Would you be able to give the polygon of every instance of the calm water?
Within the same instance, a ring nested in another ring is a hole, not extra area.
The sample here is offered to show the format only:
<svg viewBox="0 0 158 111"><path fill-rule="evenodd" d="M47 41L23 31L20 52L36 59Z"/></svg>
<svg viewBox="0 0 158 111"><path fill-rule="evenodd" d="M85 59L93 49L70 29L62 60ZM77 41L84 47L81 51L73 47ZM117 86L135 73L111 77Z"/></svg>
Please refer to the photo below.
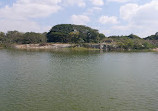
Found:
<svg viewBox="0 0 158 111"><path fill-rule="evenodd" d="M0 111L158 111L158 53L154 52L116 53L89 52L63 51L56 52L50 51L44 51L40 52L36 51L25 51L9 50L1 49L0 52Z"/></svg>

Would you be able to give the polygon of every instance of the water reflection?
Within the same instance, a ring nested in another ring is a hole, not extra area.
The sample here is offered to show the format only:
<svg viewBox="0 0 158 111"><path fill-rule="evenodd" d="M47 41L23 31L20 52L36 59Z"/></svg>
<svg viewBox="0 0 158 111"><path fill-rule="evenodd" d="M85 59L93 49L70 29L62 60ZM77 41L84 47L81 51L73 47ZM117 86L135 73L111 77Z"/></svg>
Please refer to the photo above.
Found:
<svg viewBox="0 0 158 111"><path fill-rule="evenodd" d="M1 110L6 111L74 111L138 111L146 111L153 110L153 111L158 109L158 94L157 96L158 82L157 80L158 76L158 64L157 53L153 52L139 53L120 53L116 52L106 53L100 53L96 51L37 51L11 50L0 50L0 106Z"/></svg>

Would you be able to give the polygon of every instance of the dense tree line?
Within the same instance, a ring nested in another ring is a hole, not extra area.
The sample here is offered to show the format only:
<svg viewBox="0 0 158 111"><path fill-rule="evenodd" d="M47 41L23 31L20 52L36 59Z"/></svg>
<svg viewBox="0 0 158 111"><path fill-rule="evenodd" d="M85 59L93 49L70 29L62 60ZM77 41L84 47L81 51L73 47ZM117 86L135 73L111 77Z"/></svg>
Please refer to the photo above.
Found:
<svg viewBox="0 0 158 111"><path fill-rule="evenodd" d="M151 43L152 44L154 44L157 48L158 46L158 32L156 33L154 34L156 35L152 35L145 38L143 39Z"/></svg>
<svg viewBox="0 0 158 111"><path fill-rule="evenodd" d="M8 31L7 33L1 32L0 33L0 46L4 45L13 44L25 44L48 43L46 42L51 43L49 42L56 43L58 42L63 43L75 43L79 44L90 43L104 43L102 42L110 43L115 45L119 48L126 49L148 49L156 47L158 47L158 33L157 33L154 35L149 36L143 39L136 35L132 34L131 34L127 36L115 36L105 37L105 35L101 33L97 32L99 31L86 26L81 25L65 24L61 24L53 27L51 29L47 34L47 32L43 33L27 32L26 33L15 31Z"/></svg>
<svg viewBox="0 0 158 111"><path fill-rule="evenodd" d="M149 36L143 39L147 40L158 40L158 32L156 33L154 34L156 35L154 35Z"/></svg>
<svg viewBox="0 0 158 111"><path fill-rule="evenodd" d="M47 42L46 33L42 33L28 32L24 33L16 31L8 31L7 33L1 32L0 33L0 44L2 45L17 44L32 44L39 43L43 43Z"/></svg>
<svg viewBox="0 0 158 111"><path fill-rule="evenodd" d="M86 26L80 25L64 24L60 24L62 25L57 25L53 27L52 28L48 33L47 35L48 41L49 42L54 42L71 43L96 43L100 42L101 39L105 38L105 35L103 34L101 34L97 31L99 30L93 29L91 28Z"/></svg>
<svg viewBox="0 0 158 111"><path fill-rule="evenodd" d="M131 34L127 36L111 36L107 39L112 39L118 47L124 49L128 50L131 49L150 49L156 47L155 44L154 44L149 41L143 39L136 35L132 34Z"/></svg>

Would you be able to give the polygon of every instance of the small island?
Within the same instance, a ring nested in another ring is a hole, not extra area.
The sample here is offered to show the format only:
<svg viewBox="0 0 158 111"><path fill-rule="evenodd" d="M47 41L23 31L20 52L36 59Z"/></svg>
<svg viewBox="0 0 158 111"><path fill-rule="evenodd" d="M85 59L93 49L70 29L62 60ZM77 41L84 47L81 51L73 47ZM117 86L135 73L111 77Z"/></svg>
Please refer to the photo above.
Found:
<svg viewBox="0 0 158 111"><path fill-rule="evenodd" d="M0 33L0 47L3 48L7 48L28 49L48 49L69 48L82 48L95 50L116 51L121 51L142 50L152 50L157 51L158 43L158 32L154 35L149 36L145 38L142 38L136 35L132 34L125 36L111 36L107 37L103 34L101 32L100 34L98 30L82 25L66 24L58 24L60 25L53 26L49 32L40 33L30 32L24 32L26 33L15 31L8 31L7 33L1 32Z"/></svg>

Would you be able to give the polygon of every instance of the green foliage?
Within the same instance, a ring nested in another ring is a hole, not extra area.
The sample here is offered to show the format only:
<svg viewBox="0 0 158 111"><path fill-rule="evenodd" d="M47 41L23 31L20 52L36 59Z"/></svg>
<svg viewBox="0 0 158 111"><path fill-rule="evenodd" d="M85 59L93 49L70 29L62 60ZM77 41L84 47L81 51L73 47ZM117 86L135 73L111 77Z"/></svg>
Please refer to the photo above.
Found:
<svg viewBox="0 0 158 111"><path fill-rule="evenodd" d="M152 44L151 43L146 41L146 42L143 43L144 48L147 49L154 48L155 46L156 45Z"/></svg>
<svg viewBox="0 0 158 111"><path fill-rule="evenodd" d="M142 39L138 36L133 34L129 34L131 35L127 36L128 38L133 39Z"/></svg>
<svg viewBox="0 0 158 111"><path fill-rule="evenodd" d="M44 33L40 34L42 33L29 32L23 33L16 31L8 31L6 34L2 32L0 32L0 44L4 46L5 47L10 46L12 44L29 44L33 43L31 44L38 43L46 43L47 39L46 38L46 34L48 33Z"/></svg>
<svg viewBox="0 0 158 111"><path fill-rule="evenodd" d="M145 38L145 40L158 40L158 32L154 35L152 35Z"/></svg>
<svg viewBox="0 0 158 111"><path fill-rule="evenodd" d="M139 49L149 49L153 48L158 47L158 33L155 34L143 39L136 35L132 34L131 34L127 36L115 36L105 37L105 35L101 33L97 32L99 31L86 26L81 25L65 24L61 24L53 27L52 28L48 33L46 32L42 33L28 32L24 33L16 31L8 31L6 34L2 32L0 32L0 46L4 46L5 47L11 46L13 44L33 44L40 43L38 44L43 45L47 42L51 42L72 43L82 44L87 43L100 43L110 44L116 47L124 50Z"/></svg>
<svg viewBox="0 0 158 111"><path fill-rule="evenodd" d="M100 40L102 40L106 38L104 34L100 33L99 36Z"/></svg>
<svg viewBox="0 0 158 111"><path fill-rule="evenodd" d="M141 37L139 37L135 35L132 34L128 36L110 36L109 39L113 39L114 41L115 43L116 41L117 46L122 49L128 50L132 49L133 50L138 49L136 50L147 49L154 48L155 46L151 43L150 42L140 38Z"/></svg>
<svg viewBox="0 0 158 111"><path fill-rule="evenodd" d="M26 33L25 33L21 42L24 44L38 43L45 43L46 42L46 38L44 34L37 33L33 32L28 32Z"/></svg>
<svg viewBox="0 0 158 111"><path fill-rule="evenodd" d="M0 33L0 44L2 44L5 40L5 33L1 32Z"/></svg>
<svg viewBox="0 0 158 111"><path fill-rule="evenodd" d="M131 34L127 36L112 36L108 37L115 40L116 38L116 40L127 39L142 39L138 36L133 34Z"/></svg>
<svg viewBox="0 0 158 111"><path fill-rule="evenodd" d="M79 37L80 32L79 34L79 32L70 32L68 36L69 40L69 42L76 43L83 43L85 41L83 39Z"/></svg>
<svg viewBox="0 0 158 111"><path fill-rule="evenodd" d="M80 25L64 24L60 24L62 25L57 25L53 27L52 28L48 34L47 33L48 42L56 42L71 43L88 43L92 42L97 43L101 40L102 37L103 39L103 33L100 37L99 35L100 35L98 31L99 30L93 29L91 28L86 26Z"/></svg>
<svg viewBox="0 0 158 111"><path fill-rule="evenodd" d="M9 43L21 43L21 39L23 38L24 33L23 33L16 31L8 31L6 34L6 42Z"/></svg>
<svg viewBox="0 0 158 111"><path fill-rule="evenodd" d="M67 36L69 35L61 32L53 32L55 33L50 33L48 38L48 42L52 42L50 41L56 42L60 42L64 43L68 42ZM52 36L54 37L51 37Z"/></svg>

